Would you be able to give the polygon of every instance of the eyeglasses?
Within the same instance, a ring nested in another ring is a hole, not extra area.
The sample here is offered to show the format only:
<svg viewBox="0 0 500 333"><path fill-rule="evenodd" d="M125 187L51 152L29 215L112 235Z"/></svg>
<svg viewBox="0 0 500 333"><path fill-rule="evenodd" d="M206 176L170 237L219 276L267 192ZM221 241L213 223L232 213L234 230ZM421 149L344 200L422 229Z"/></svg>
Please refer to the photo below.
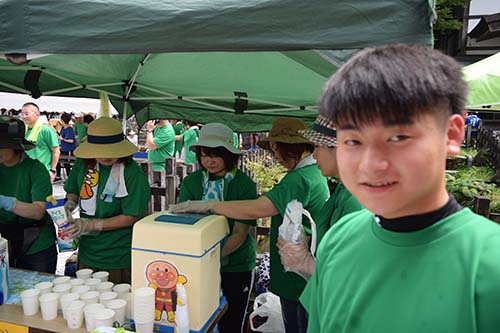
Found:
<svg viewBox="0 0 500 333"><path fill-rule="evenodd" d="M33 113L34 112L22 112L18 115L21 117L26 117Z"/></svg>

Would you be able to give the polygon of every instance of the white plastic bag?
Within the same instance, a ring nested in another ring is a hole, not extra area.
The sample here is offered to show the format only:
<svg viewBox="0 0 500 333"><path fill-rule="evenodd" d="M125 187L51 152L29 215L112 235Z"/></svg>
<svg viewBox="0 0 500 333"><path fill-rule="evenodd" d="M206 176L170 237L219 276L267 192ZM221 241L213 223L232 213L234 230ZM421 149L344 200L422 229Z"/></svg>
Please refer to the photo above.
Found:
<svg viewBox="0 0 500 333"><path fill-rule="evenodd" d="M287 205L282 223L279 227L279 237L288 242L298 244L306 241L306 235L302 223L302 216L306 216L310 220L312 234L310 250L312 255L314 256L316 245L316 225L310 213L304 209L302 203L297 200L292 200Z"/></svg>
<svg viewBox="0 0 500 333"><path fill-rule="evenodd" d="M261 294L257 296L254 302L253 309L254 309L249 318L251 328L253 331L269 333L285 333L284 323L281 309L280 298L269 291ZM268 319L264 323L254 328L254 318L257 316Z"/></svg>

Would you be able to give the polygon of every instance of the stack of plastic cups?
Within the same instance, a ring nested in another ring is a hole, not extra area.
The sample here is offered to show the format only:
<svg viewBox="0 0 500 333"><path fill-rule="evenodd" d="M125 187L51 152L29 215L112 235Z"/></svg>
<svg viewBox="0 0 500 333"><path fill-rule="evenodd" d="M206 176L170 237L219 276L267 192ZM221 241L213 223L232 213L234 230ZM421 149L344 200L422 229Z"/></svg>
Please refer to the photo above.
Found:
<svg viewBox="0 0 500 333"><path fill-rule="evenodd" d="M85 268L87 269L81 269L76 271L76 275L78 279L79 278L85 280L90 279L92 276L93 270L91 269Z"/></svg>
<svg viewBox="0 0 500 333"><path fill-rule="evenodd" d="M155 314L155 290L151 288L145 287L134 290L133 301L134 320L137 332L146 333L152 333Z"/></svg>
<svg viewBox="0 0 500 333"><path fill-rule="evenodd" d="M96 329L95 316L98 313L104 310L105 309L104 305L100 304L88 304L90 305L86 305L83 309L85 317L86 327L89 332L90 332Z"/></svg>

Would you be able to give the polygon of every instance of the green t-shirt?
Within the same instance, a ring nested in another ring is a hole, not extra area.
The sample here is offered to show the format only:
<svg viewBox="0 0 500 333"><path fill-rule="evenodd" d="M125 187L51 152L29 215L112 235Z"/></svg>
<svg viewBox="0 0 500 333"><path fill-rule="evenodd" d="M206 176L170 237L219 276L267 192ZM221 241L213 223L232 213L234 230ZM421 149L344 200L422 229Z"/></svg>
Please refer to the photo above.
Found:
<svg viewBox="0 0 500 333"><path fill-rule="evenodd" d="M54 129L44 124L43 124L35 143L36 147L25 152L33 159L39 160L46 168L48 172L51 168L52 156L52 147L59 147L59 143L57 135ZM24 138L28 138L28 137L32 130L31 128L28 128Z"/></svg>
<svg viewBox="0 0 500 333"><path fill-rule="evenodd" d="M83 122L78 122L74 124L74 128L77 135L77 140L78 144L81 144L83 139L87 134L87 128Z"/></svg>
<svg viewBox="0 0 500 333"><path fill-rule="evenodd" d="M81 217L96 218L107 218L119 215L125 215L139 217L144 217L149 202L151 193L147 178L139 166L135 161L131 161L124 169L124 177L128 194L127 196L120 198L113 197L112 202L106 202L100 199L111 170L110 166L99 165L99 182L96 203L96 211L95 216L87 216L83 213ZM131 252L132 227L128 227L109 231L104 231L96 236L81 236L78 255L79 260L85 264L95 267L113 269L123 269L130 268ZM69 176L64 187L66 192L79 195L87 169L83 165L81 160L77 159Z"/></svg>
<svg viewBox="0 0 500 333"><path fill-rule="evenodd" d="M175 133L172 125L170 123L161 127L155 127L153 135L153 140L157 148L153 150L148 151L148 159L151 163L154 171L158 171L165 170L165 159L168 157L173 157L174 153Z"/></svg>
<svg viewBox="0 0 500 333"><path fill-rule="evenodd" d="M310 212L316 224L317 229L325 229L320 225L327 222L321 221L322 209L329 195L329 191L326 179L321 173L316 164L312 164L301 168L289 171L281 181L270 191L264 194L273 204L280 214L273 216L271 220L270 241L270 290L277 295L286 299L297 301L306 283L302 277L292 272L285 272L283 265L282 265L276 244L278 237L278 229L282 222L286 207L289 202L295 199L301 202L304 208ZM311 226L308 218L303 218L303 225L307 234L311 235Z"/></svg>
<svg viewBox="0 0 500 333"><path fill-rule="evenodd" d="M243 244L236 250L223 258L221 271L225 272L244 272L254 270L256 259L256 254L255 241L249 233ZM256 185L246 174L237 169L235 176L229 184L227 191L227 201L234 200L252 200L257 198ZM202 170L200 169L188 175L182 182L179 197L179 202L183 202L189 200L201 200L203 195L203 179ZM238 222L255 226L256 220L238 220ZM227 218L230 232L232 232L235 220ZM222 177L216 177L215 179Z"/></svg>
<svg viewBox="0 0 500 333"><path fill-rule="evenodd" d="M328 229L344 216L353 212L361 210L363 207L355 197L347 190L343 184L337 182L336 186L332 194L322 209L322 213L319 218L321 223L318 223L319 229L317 226L317 243L318 245Z"/></svg>
<svg viewBox="0 0 500 333"><path fill-rule="evenodd" d="M197 163L197 160L195 152L194 152L189 149L191 145L197 142L198 141L199 131L198 127L191 127L185 131L182 135L184 143L185 155L185 163L188 164L193 164Z"/></svg>
<svg viewBox="0 0 500 333"><path fill-rule="evenodd" d="M180 121L178 121L173 127L175 134L175 135L179 135L183 134L186 129L186 128L185 124ZM175 151L176 153L180 153L182 149L184 144L182 140L177 140L179 141L175 141Z"/></svg>
<svg viewBox="0 0 500 333"><path fill-rule="evenodd" d="M10 167L0 164L0 179L2 179L2 183L0 187L0 195L16 197L19 201L30 203L37 201L46 202L46 197L52 194L52 187L49 174L45 168L38 160L34 160L26 156L25 160L14 166ZM34 254L46 249L55 244L56 238L55 227L48 213L45 213L44 218L40 221L24 218L10 212L0 209L0 223L7 224L43 224L38 237L25 253L28 255Z"/></svg>
<svg viewBox="0 0 500 333"><path fill-rule="evenodd" d="M300 299L309 314L308 332L448 332L459 333L482 332L499 332L500 318L497 307L500 296L500 226L466 209L462 209L427 228L413 232L394 232L381 228L375 221L372 213L366 209L346 216L329 230L320 244L317 254L315 271Z"/></svg>

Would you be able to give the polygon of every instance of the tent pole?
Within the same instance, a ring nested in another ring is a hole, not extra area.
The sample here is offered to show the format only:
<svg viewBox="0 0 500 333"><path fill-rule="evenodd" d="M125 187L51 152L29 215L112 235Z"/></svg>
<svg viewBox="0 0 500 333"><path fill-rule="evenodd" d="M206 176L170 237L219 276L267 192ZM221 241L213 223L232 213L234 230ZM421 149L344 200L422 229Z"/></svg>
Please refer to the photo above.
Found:
<svg viewBox="0 0 500 333"><path fill-rule="evenodd" d="M125 101L124 105L122 121L122 125L123 133L126 133L127 125L127 113L128 103L129 102Z"/></svg>

